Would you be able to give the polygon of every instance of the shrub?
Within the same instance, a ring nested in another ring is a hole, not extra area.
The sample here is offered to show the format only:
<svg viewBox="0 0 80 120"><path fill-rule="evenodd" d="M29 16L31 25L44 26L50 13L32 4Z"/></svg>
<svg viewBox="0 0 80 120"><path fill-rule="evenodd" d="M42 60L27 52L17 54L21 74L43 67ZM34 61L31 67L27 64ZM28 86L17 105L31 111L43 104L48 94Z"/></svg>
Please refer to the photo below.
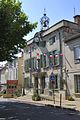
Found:
<svg viewBox="0 0 80 120"><path fill-rule="evenodd" d="M21 92L19 91L15 91L13 94L13 96L20 97L21 96Z"/></svg>
<svg viewBox="0 0 80 120"><path fill-rule="evenodd" d="M34 93L32 97L32 100L37 101L41 100L40 96L36 93Z"/></svg>
<svg viewBox="0 0 80 120"><path fill-rule="evenodd" d="M72 96L68 96L67 100L68 99L70 101L75 101L73 97Z"/></svg>

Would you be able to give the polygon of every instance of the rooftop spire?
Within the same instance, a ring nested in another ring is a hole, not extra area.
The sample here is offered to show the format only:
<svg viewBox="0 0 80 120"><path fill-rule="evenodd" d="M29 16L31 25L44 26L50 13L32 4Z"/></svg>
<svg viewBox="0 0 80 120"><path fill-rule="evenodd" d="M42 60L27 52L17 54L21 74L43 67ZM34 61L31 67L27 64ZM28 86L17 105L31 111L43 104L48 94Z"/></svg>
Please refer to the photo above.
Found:
<svg viewBox="0 0 80 120"><path fill-rule="evenodd" d="M46 15L46 8L44 8L44 14L42 15Z"/></svg>

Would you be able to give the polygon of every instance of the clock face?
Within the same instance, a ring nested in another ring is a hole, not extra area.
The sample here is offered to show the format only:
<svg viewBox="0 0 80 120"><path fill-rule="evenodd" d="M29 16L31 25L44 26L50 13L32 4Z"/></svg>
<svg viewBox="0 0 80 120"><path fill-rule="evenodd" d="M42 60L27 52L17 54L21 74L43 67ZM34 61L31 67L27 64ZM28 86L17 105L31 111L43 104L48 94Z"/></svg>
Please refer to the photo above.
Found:
<svg viewBox="0 0 80 120"><path fill-rule="evenodd" d="M35 37L34 40L34 42L39 42L39 38L37 37Z"/></svg>

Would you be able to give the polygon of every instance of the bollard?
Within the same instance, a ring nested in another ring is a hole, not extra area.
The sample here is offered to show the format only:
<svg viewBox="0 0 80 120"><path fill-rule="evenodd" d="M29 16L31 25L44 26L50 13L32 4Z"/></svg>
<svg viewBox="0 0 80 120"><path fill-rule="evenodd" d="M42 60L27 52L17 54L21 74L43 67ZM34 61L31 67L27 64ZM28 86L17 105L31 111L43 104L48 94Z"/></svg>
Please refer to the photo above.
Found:
<svg viewBox="0 0 80 120"><path fill-rule="evenodd" d="M62 94L60 94L60 107L62 107Z"/></svg>

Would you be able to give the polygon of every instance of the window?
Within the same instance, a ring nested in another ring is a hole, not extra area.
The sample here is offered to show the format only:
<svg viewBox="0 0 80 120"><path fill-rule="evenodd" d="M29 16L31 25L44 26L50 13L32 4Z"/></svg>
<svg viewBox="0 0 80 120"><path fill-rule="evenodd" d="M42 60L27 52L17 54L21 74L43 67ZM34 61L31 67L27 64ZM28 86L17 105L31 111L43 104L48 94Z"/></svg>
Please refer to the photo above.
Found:
<svg viewBox="0 0 80 120"><path fill-rule="evenodd" d="M74 83L75 87L75 91L76 93L80 93L80 75L74 75L74 81L75 85Z"/></svg>
<svg viewBox="0 0 80 120"><path fill-rule="evenodd" d="M33 45L32 47L32 51L36 50L36 45Z"/></svg>
<svg viewBox="0 0 80 120"><path fill-rule="evenodd" d="M12 62L9 62L9 68L12 68Z"/></svg>
<svg viewBox="0 0 80 120"><path fill-rule="evenodd" d="M31 59L31 67L33 71L37 66L36 60L37 62L36 57L35 57Z"/></svg>
<svg viewBox="0 0 80 120"><path fill-rule="evenodd" d="M74 59L76 62L80 62L80 46L76 46L75 48L74 46Z"/></svg>
<svg viewBox="0 0 80 120"><path fill-rule="evenodd" d="M24 53L28 53L29 49L28 51L28 47L24 49Z"/></svg>
<svg viewBox="0 0 80 120"><path fill-rule="evenodd" d="M39 47L45 47L46 45L46 41L40 41L39 43Z"/></svg>
<svg viewBox="0 0 80 120"><path fill-rule="evenodd" d="M31 68L34 69L34 58L31 58Z"/></svg>
<svg viewBox="0 0 80 120"><path fill-rule="evenodd" d="M13 64L14 67L16 67L16 61L14 61Z"/></svg>
<svg viewBox="0 0 80 120"><path fill-rule="evenodd" d="M30 59L24 61L26 62L24 63L25 65L25 69L24 67L25 71L25 72L29 72L30 64Z"/></svg>
<svg viewBox="0 0 80 120"><path fill-rule="evenodd" d="M41 54L40 57L40 66L41 68L44 67L42 68L46 67L46 56L43 55L45 54Z"/></svg>
<svg viewBox="0 0 80 120"><path fill-rule="evenodd" d="M30 78L28 77L26 78L24 78L24 88L29 88L30 86Z"/></svg>
<svg viewBox="0 0 80 120"><path fill-rule="evenodd" d="M54 42L55 44L56 36L54 36L50 38L49 41L49 42L51 46Z"/></svg>
<svg viewBox="0 0 80 120"><path fill-rule="evenodd" d="M59 65L59 52L56 50L52 51L48 53L49 63L50 68L51 67ZM51 56L53 57L50 57Z"/></svg>
<svg viewBox="0 0 80 120"><path fill-rule="evenodd" d="M56 65L54 66L59 65L59 52L56 50L54 50L53 53L53 64Z"/></svg>
<svg viewBox="0 0 80 120"><path fill-rule="evenodd" d="M49 67L53 67L53 53L51 52L48 53L49 63Z"/></svg>
<svg viewBox="0 0 80 120"><path fill-rule="evenodd" d="M26 51L26 52L27 54L29 50L28 49L27 47L25 51Z"/></svg>

